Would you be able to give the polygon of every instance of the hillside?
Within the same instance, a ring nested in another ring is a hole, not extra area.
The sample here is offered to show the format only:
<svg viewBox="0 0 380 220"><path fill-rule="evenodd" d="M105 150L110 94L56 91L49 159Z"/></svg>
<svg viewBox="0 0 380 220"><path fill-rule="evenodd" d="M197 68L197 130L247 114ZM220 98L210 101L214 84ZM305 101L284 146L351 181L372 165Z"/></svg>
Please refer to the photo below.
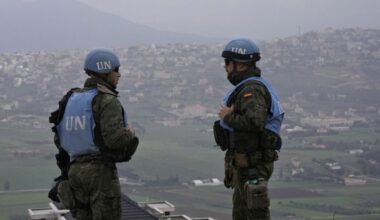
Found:
<svg viewBox="0 0 380 220"><path fill-rule="evenodd" d="M286 77L306 85L308 89L316 87L318 84L322 87L325 85L337 90L352 89L379 89L380 45L380 30L362 29L341 29L337 30L331 29L326 29L321 32L310 32L300 36L294 36L263 44L264 57L262 65L270 72L278 72L291 77ZM320 80L312 80L314 75Z"/></svg>
<svg viewBox="0 0 380 220"><path fill-rule="evenodd" d="M365 112L368 106L379 109L377 93L379 89L380 51L379 30L345 29L341 30L328 30L318 33L308 33L303 35L260 44L263 58L259 63L264 75L275 85L291 115L296 105L308 109L304 111L322 111L330 114L333 110L344 111L350 108L359 108L357 112ZM220 52L223 46L219 44L166 44L162 45L145 45L116 49L122 60L122 78L119 87L123 101L127 104L136 102L145 107L143 113L156 118L180 115L195 108L202 112L215 113L215 109L224 93L230 86L225 79L225 74L221 64ZM82 70L82 63L87 50L76 49L70 50L20 53L5 53L0 55L0 85L2 109L1 118L5 113L42 114L46 114L54 108L59 97L69 88L81 85L85 75ZM343 101L334 101L339 96ZM292 101L295 97L299 97L296 101ZM202 108L196 105L202 103Z"/></svg>
<svg viewBox="0 0 380 220"><path fill-rule="evenodd" d="M270 42L259 42L263 58L259 63L264 75L277 89L286 113L282 131L283 146L270 183L271 205L274 219L327 218L334 215L354 220L378 218L380 201L378 197L380 140L380 133L379 74L380 30L349 29L327 30L320 32L312 32ZM145 185L141 186L123 185L123 191L141 201L167 200L174 203L182 213L212 216L219 219L230 219L231 207L231 192L222 186L213 188L199 188L186 185L190 180L214 177L223 179L223 152L214 147L214 142L211 128L223 96L231 87L227 81L221 56L222 44L149 44L115 49L121 58L120 99L127 111L130 120L136 129L141 141L137 153L129 163L118 164L120 176ZM51 50L34 52L0 53L0 186L7 190L48 188L58 172L54 158L56 152L47 120L50 111L55 109L60 98L69 88L81 86L86 76L82 70L83 60L88 51L83 49ZM0 201L0 213L5 216L20 214L17 210L25 210L26 198L5 191L9 194ZM43 205L47 203L46 192L27 204ZM351 186L355 181L362 185ZM8 207L19 207L13 210Z"/></svg>

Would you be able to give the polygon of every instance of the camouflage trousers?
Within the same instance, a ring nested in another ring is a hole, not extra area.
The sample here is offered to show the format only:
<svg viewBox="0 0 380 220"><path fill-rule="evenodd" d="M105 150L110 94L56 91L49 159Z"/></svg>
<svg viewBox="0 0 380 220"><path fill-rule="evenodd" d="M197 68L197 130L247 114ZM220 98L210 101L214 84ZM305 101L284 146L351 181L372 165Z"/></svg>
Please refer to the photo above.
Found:
<svg viewBox="0 0 380 220"><path fill-rule="evenodd" d="M233 220L270 220L270 214L269 205L270 205L267 186L268 181L273 172L274 165L273 161L268 163L265 163L256 165L255 168L260 180L256 181L250 180L248 174L247 169L234 168L233 173L233 183L234 187L233 200Z"/></svg>
<svg viewBox="0 0 380 220"><path fill-rule="evenodd" d="M73 216L78 220L117 220L121 219L121 191L115 164L111 163L107 163L100 161L92 161L82 162L78 161L73 163L70 167L69 174L69 182L75 197L75 207L72 211Z"/></svg>

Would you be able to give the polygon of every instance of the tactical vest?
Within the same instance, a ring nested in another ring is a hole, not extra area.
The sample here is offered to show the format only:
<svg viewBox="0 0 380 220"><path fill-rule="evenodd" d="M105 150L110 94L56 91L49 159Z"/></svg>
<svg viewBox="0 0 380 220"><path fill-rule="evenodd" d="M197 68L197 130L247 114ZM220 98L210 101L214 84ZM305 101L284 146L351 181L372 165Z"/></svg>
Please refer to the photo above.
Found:
<svg viewBox="0 0 380 220"><path fill-rule="evenodd" d="M265 128L273 132L279 136L280 136L280 132L281 126L284 116L284 112L281 106L277 93L267 81L261 77L251 77L244 80L235 86L232 90L227 93L223 100L225 105L227 105L227 103L231 96L241 85L248 81L254 80L260 82L266 87L269 92L271 96L271 107L270 112L266 121L266 123ZM233 128L229 127L222 119L220 122L221 127L222 127L232 132L234 131ZM277 148L281 148L281 146L277 146Z"/></svg>
<svg viewBox="0 0 380 220"><path fill-rule="evenodd" d="M73 161L77 156L89 154L94 154L99 152L99 148L95 145L94 141L94 134L95 122L93 116L92 107L92 103L93 99L98 93L97 89L92 89L87 91L81 92L75 92L72 94L67 102L63 117L61 121L57 126L57 130L60 142L61 147L68 153L70 157L70 161Z"/></svg>
<svg viewBox="0 0 380 220"><path fill-rule="evenodd" d="M95 121L93 117L92 104L94 98L98 93L98 89L93 89L82 92L76 90L72 90L68 93L68 97L64 103L60 103L60 108L57 112L65 112L61 118L58 113L55 118L50 121L55 124L52 131L56 132L59 138L60 146L70 155L70 161L72 161L78 156L99 153L99 147L94 142ZM128 127L127 115L123 107L122 110L124 127Z"/></svg>

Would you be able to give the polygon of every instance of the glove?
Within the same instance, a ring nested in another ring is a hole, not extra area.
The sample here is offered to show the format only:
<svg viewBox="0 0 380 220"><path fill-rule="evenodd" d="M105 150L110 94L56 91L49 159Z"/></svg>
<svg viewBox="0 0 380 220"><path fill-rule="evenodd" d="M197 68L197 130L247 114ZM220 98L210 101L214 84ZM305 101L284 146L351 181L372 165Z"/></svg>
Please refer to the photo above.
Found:
<svg viewBox="0 0 380 220"><path fill-rule="evenodd" d="M48 198L49 198L53 201L59 203L60 201L58 197L58 188L59 182L56 182L55 184L50 190L48 194Z"/></svg>
<svg viewBox="0 0 380 220"><path fill-rule="evenodd" d="M59 176L54 179L55 183L53 187L50 190L48 194L48 198L49 198L55 202L60 202L59 198L58 197L58 187L61 182L67 179L66 177L62 176L63 175Z"/></svg>
<svg viewBox="0 0 380 220"><path fill-rule="evenodd" d="M139 139L135 136L136 137L133 137L127 148L126 152L125 153L125 157L126 161L129 161L136 151L137 149L137 147L139 143Z"/></svg>

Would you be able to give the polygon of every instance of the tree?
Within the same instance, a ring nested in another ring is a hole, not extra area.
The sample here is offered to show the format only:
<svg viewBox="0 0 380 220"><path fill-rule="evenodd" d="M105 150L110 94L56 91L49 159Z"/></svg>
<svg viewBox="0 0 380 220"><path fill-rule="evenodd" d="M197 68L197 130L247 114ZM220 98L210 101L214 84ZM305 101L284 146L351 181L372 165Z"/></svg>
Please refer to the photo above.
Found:
<svg viewBox="0 0 380 220"><path fill-rule="evenodd" d="M279 179L283 179L283 170L284 169L280 168L279 173L278 175Z"/></svg>
<svg viewBox="0 0 380 220"><path fill-rule="evenodd" d="M7 179L4 184L4 189L5 191L9 191L10 189L10 183Z"/></svg>

